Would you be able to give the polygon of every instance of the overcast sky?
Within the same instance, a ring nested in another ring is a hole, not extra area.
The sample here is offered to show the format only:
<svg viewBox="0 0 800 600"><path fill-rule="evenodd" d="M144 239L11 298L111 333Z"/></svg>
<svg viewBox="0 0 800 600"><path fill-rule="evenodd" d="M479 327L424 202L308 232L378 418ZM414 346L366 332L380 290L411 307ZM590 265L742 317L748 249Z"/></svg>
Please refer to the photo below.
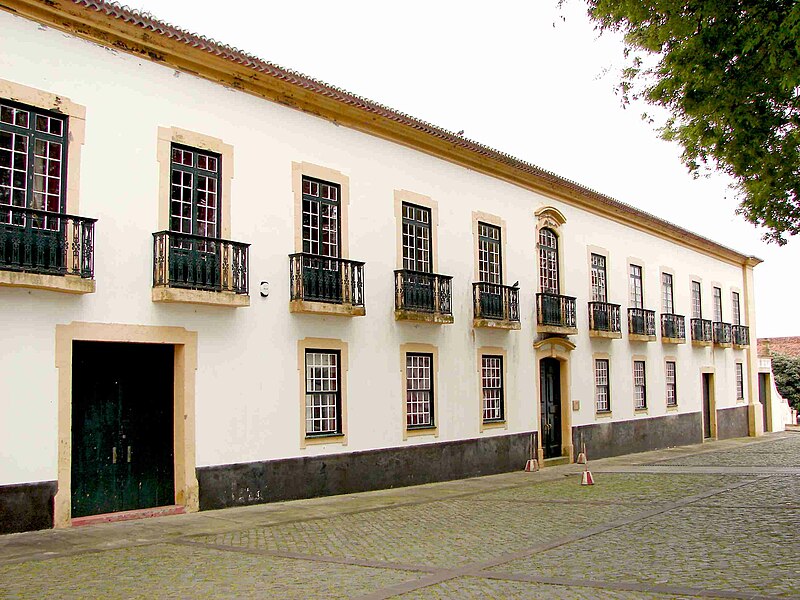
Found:
<svg viewBox="0 0 800 600"><path fill-rule="evenodd" d="M680 147L659 140L652 126L639 118L646 106L623 109L614 90L623 62L621 38L607 34L599 36L586 16L583 0L570 0L559 10L556 0L473 2L439 2L411 0L400 2L306 0L302 2L166 0L125 0L128 6L149 12L157 18L243 50L456 132L463 129L466 137L491 146L673 222L741 252L756 255L766 261L756 269L757 333L759 337L800 335L800 311L790 310L789 298L796 297L800 239L781 248L761 242L761 233L734 214L736 199L722 176L694 180L680 162Z"/></svg>

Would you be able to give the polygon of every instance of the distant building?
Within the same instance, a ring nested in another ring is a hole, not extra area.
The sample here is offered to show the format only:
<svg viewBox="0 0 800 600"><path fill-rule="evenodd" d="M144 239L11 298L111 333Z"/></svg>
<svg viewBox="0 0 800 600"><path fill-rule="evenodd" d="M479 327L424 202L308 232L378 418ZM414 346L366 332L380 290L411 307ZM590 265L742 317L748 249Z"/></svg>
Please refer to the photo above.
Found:
<svg viewBox="0 0 800 600"><path fill-rule="evenodd" d="M757 348L759 364L759 378L758 385L759 401L764 407L764 430L769 431L779 431L784 429L785 425L797 424L797 411L791 408L787 400L782 398L775 384L772 369L772 355L779 354L794 357L800 357L800 337L777 337L773 338L758 338L757 343Z"/></svg>
<svg viewBox="0 0 800 600"><path fill-rule="evenodd" d="M544 461L572 461L583 443L593 458L763 432L757 360L749 335L754 325L753 268L761 262L540 168L370 101L101 0L5 0L0 15L0 332L0 532L66 525L85 516L163 506L189 511L380 488L522 469L531 453Z"/></svg>

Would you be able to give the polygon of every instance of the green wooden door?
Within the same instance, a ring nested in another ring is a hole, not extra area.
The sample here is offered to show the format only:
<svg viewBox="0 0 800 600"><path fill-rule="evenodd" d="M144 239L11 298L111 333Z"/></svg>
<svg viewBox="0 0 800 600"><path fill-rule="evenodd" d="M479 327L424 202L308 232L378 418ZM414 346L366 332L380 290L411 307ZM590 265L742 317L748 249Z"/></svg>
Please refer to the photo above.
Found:
<svg viewBox="0 0 800 600"><path fill-rule="evenodd" d="M72 447L72 513L73 517L174 504L173 445L173 347L168 345L91 342L73 342Z"/></svg>

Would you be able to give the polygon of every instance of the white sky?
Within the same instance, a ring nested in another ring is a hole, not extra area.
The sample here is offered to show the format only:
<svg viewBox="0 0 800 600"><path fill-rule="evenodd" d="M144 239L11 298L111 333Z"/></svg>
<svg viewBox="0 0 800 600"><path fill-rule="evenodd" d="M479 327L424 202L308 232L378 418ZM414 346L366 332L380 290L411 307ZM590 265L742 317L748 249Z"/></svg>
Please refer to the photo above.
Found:
<svg viewBox="0 0 800 600"><path fill-rule="evenodd" d="M694 180L680 162L680 147L659 140L651 125L640 120L644 105L623 110L614 90L623 63L621 38L608 34L598 37L586 15L583 0L571 0L560 10L556 0L433 1L407 0L403 2L306 0L302 2L177 0L126 0L127 6L148 11L160 19L227 44L425 120L511 154L663 218L746 254L754 254L766 261L756 269L757 335L761 337L800 335L800 311L788 311L788 299L796 294L800 240L792 240L782 248L760 242L761 233L734 213L737 204L723 176Z"/></svg>

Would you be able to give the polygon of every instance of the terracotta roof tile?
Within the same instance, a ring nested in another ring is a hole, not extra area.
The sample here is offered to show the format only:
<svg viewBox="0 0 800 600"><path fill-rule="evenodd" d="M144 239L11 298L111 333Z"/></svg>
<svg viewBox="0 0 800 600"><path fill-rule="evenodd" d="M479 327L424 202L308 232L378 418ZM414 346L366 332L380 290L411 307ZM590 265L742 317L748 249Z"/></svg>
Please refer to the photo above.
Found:
<svg viewBox="0 0 800 600"><path fill-rule="evenodd" d="M782 354L794 357L800 357L800 337L775 337L771 338L760 338L757 340L758 346L758 356L769 356L773 354Z"/></svg>

